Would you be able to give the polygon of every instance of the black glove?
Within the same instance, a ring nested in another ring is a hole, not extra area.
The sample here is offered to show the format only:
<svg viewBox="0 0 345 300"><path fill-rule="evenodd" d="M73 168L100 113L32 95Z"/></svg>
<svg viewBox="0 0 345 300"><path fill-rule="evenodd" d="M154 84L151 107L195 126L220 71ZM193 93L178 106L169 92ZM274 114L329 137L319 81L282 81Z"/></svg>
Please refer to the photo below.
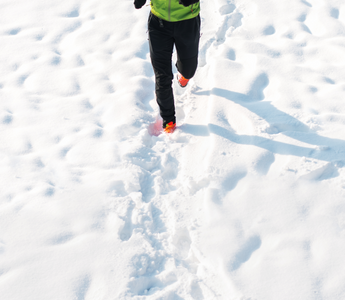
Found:
<svg viewBox="0 0 345 300"><path fill-rule="evenodd" d="M134 0L134 5L136 9L140 9L144 4L145 6L146 0Z"/></svg>
<svg viewBox="0 0 345 300"><path fill-rule="evenodd" d="M187 7L200 1L198 0L179 0L179 4L183 5L183 6Z"/></svg>

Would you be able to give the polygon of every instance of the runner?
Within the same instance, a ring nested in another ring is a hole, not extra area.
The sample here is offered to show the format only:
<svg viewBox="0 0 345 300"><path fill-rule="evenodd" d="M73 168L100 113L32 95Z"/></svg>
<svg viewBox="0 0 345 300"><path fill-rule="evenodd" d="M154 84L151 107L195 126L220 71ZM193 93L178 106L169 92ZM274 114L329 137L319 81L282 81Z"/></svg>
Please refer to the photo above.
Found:
<svg viewBox="0 0 345 300"><path fill-rule="evenodd" d="M150 51L151 61L155 75L155 83L156 99L160 109L160 114L163 120L163 130L168 133L172 133L175 129L176 123L174 99L172 87L173 74L172 71L172 56L174 44L177 52L177 58L176 67L178 71L177 78L178 82L181 87L186 87L189 81L194 75L196 71L198 62L198 51L200 35L200 5L199 0L151 0L151 11L149 16L148 25ZM146 0L134 0L134 4L135 8L140 9L146 2Z"/></svg>

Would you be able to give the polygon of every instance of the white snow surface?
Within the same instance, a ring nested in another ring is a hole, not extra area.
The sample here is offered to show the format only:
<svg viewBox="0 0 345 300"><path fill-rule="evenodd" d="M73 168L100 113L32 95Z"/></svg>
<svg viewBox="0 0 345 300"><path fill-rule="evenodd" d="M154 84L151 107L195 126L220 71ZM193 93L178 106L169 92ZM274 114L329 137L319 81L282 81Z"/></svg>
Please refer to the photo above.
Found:
<svg viewBox="0 0 345 300"><path fill-rule="evenodd" d="M147 31L148 5L136 11L131 0L29 0L1 0L0 8L0 300L104 300L123 299L210 300L345 300L345 2L341 0L201 0L202 30L199 65L196 75L185 90L173 83L177 115L177 129L172 135L158 134L160 120L154 92L154 76L150 61Z"/></svg>

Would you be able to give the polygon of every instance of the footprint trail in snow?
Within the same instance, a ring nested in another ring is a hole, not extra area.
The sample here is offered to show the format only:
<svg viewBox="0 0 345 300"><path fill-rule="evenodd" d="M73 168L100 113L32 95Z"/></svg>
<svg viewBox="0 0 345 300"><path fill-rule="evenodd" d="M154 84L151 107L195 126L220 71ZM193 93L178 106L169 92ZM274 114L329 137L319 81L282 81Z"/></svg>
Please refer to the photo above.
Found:
<svg viewBox="0 0 345 300"><path fill-rule="evenodd" d="M345 263L344 146L343 66L345 15L345 5L337 1L316 0L284 2L245 0L223 0L201 1L202 32L198 71L185 90L173 81L178 129L171 135L159 134L160 122L154 92L154 76L150 62L146 30L149 7L136 11L131 2L117 1L31 1L5 1L2 5L1 31L0 118L0 229L0 295L6 299L189 299L275 300L280 299L343 299L345 273L341 266Z"/></svg>

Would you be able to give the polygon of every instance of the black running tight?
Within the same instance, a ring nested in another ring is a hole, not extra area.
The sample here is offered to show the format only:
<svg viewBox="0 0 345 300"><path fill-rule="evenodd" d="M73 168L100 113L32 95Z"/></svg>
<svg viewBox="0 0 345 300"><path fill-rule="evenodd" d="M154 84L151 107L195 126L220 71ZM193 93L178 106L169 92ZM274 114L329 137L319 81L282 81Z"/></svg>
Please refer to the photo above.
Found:
<svg viewBox="0 0 345 300"><path fill-rule="evenodd" d="M197 68L198 58L198 50L200 35L200 16L187 20L176 22L171 22L165 21L150 13L148 25L150 52L151 60L155 75L156 83L155 81L156 99L160 109L160 113L165 124L171 121L176 122L174 100L172 85L173 76L172 69L172 58L173 48L175 44L177 55L177 60L176 65L177 69L185 78L189 79L193 77Z"/></svg>

